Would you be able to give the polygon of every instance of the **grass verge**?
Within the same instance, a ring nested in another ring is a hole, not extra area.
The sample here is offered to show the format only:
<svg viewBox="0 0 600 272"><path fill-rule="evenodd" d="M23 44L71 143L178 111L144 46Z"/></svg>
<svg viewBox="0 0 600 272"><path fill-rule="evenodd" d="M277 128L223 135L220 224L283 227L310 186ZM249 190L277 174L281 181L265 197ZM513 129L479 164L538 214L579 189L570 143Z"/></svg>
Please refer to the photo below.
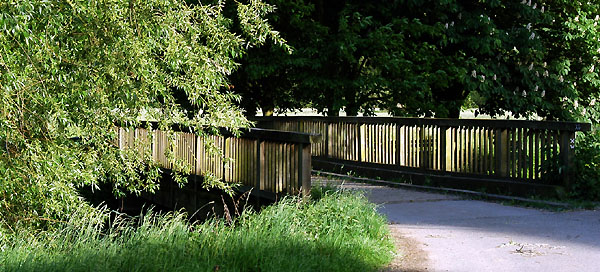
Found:
<svg viewBox="0 0 600 272"><path fill-rule="evenodd" d="M133 218L119 217L106 227L91 223L84 227L66 223L60 230L38 233L21 232L4 238L0 245L0 271L375 271L385 266L392 258L393 244L385 220L363 196L347 192L326 192L319 199L304 202L297 198L288 198L264 209L259 213L248 210L232 221L213 219L199 224L189 224L181 212L164 215L149 213Z"/></svg>

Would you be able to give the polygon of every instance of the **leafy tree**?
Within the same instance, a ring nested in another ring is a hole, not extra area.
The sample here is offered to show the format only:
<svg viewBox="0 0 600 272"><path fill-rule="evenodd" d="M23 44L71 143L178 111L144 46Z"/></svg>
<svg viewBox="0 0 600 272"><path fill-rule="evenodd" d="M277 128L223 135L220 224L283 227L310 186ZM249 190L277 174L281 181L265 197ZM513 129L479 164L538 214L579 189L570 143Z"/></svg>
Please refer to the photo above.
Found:
<svg viewBox="0 0 600 272"><path fill-rule="evenodd" d="M494 115L502 111L510 111L518 115L528 116L534 114L550 119L572 120L577 119L581 120L586 119L599 120L594 105L598 95L598 75L594 72L600 50L600 43L597 26L599 7L598 3L575 1L543 1L537 2L523 1L519 3L524 12L516 18L521 38L528 36L527 42L519 43L517 39L505 41L507 45L514 43L513 51L502 54L505 56L515 55L505 66L509 69L499 87L489 84L474 89L483 100L477 101L481 111ZM481 66L484 75L489 75L490 67L494 67L491 62ZM510 17L502 20L509 21Z"/></svg>
<svg viewBox="0 0 600 272"><path fill-rule="evenodd" d="M279 8L274 12L268 15L269 22L285 37L288 47L284 47L279 44L269 43L263 46L250 48L247 53L240 62L241 67L232 74L231 79L234 91L241 96L240 106L245 110L247 115L254 116L257 108L261 108L264 114L269 115L276 110L283 111L305 107L311 97L298 85L306 82L305 77L311 66L315 65L318 61L308 58L306 51L313 49L305 45L323 35L323 28L310 17L315 8L301 0L288 1L274 0L269 3Z"/></svg>
<svg viewBox="0 0 600 272"><path fill-rule="evenodd" d="M243 60L245 66L234 80L235 91L242 94L245 107L251 112L258 106L269 108L296 108L309 105L329 115L336 115L342 108L351 116L359 112L372 113L376 107L384 109L395 115L415 116L457 117L466 98L471 94L475 95L478 112L496 115L509 111L515 115L528 117L534 114L550 119L572 119L595 110L580 105L593 106L597 98L598 81L595 64L598 60L598 3L575 1L430 1L341 1L299 0L295 1L271 1L274 5L282 7L271 16L295 50L290 56L275 46L258 49Z"/></svg>
<svg viewBox="0 0 600 272"><path fill-rule="evenodd" d="M248 46L262 43L269 37L278 42L283 42L262 18L272 7L256 0L236 5L238 20L245 36L239 36L230 30L231 20L223 15L221 3L206 5L191 5L175 0L125 1L5 1L0 3L0 224L11 229L11 224L42 226L76 211L82 206L89 211L93 210L82 202L76 191L77 187L84 185L95 187L101 182L111 182L115 193L153 191L157 188L158 168L149 161L149 156L142 157L132 152L122 152L112 144L115 138L114 125L137 126L140 120L158 120L162 130L168 130L171 123L180 122L196 128L199 134L205 129L218 126L235 128L249 124L234 103L236 96L223 87L228 85L227 77L238 65L234 60L240 57ZM185 94L185 101L195 110L192 115L186 113L176 96L177 91ZM185 171L182 164L178 170Z"/></svg>

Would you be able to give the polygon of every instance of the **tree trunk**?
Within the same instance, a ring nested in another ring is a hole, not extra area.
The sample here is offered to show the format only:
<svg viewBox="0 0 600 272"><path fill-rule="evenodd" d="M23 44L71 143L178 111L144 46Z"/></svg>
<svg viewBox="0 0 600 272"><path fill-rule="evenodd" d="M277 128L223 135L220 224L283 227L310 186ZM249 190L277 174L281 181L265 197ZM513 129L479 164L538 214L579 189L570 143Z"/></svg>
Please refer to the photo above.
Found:
<svg viewBox="0 0 600 272"><path fill-rule="evenodd" d="M327 112L327 116L335 117L339 116L339 109L337 110L335 110L330 107L328 107Z"/></svg>
<svg viewBox="0 0 600 272"><path fill-rule="evenodd" d="M460 118L461 107L459 103L459 106L453 107L448 109L448 118L453 118L457 119Z"/></svg>
<svg viewBox="0 0 600 272"><path fill-rule="evenodd" d="M357 116L358 114L359 107L356 103L352 103L346 107L345 110L347 116Z"/></svg>

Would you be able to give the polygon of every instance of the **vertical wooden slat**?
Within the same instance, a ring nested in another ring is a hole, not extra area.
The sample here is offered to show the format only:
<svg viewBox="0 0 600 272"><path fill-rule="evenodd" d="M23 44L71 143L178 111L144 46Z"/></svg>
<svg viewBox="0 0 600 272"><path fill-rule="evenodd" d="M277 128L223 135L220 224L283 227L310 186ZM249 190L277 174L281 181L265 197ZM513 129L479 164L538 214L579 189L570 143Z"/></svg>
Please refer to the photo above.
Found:
<svg viewBox="0 0 600 272"><path fill-rule="evenodd" d="M524 164L523 162L525 157L524 156L525 136L524 138L523 128L518 128L517 153L518 151L517 160L518 160L517 165L517 176L515 177L522 178L523 178L523 168Z"/></svg>
<svg viewBox="0 0 600 272"><path fill-rule="evenodd" d="M461 159L460 164L461 172L465 172L465 170L467 166L467 140L468 128L466 127L461 127L461 132L460 130L461 136Z"/></svg>
<svg viewBox="0 0 600 272"><path fill-rule="evenodd" d="M287 193L289 194L293 194L295 193L293 185L292 177L294 176L292 173L292 163L291 165L293 155L292 157L291 149L292 145L290 144L286 144L286 161L285 159L286 165L286 183ZM311 154L312 152L312 146L311 148Z"/></svg>
<svg viewBox="0 0 600 272"><path fill-rule="evenodd" d="M371 124L367 124L368 138L369 138L368 147L369 158L369 162L375 162L375 156L373 142L374 144L374 138L373 127Z"/></svg>
<svg viewBox="0 0 600 272"><path fill-rule="evenodd" d="M395 123L394 128L395 133L394 142L394 153L395 159L394 164L398 165L402 165L401 159L402 153L401 148L402 144L401 137L401 126L397 123Z"/></svg>
<svg viewBox="0 0 600 272"><path fill-rule="evenodd" d="M383 163L385 164L389 164L391 163L390 156L391 152L390 151L390 141L391 143L390 136L390 132L389 123L388 125L387 123L383 125L384 134L383 151L383 155L384 159Z"/></svg>
<svg viewBox="0 0 600 272"><path fill-rule="evenodd" d="M528 171L527 178L530 179L534 179L535 156L533 142L534 144L534 133L532 129L528 129L528 157L527 165Z"/></svg>
<svg viewBox="0 0 600 272"><path fill-rule="evenodd" d="M414 126L416 127L411 127L411 137L412 161L413 167L418 167L418 136L418 127Z"/></svg>
<svg viewBox="0 0 600 272"><path fill-rule="evenodd" d="M340 142L341 133L340 132L340 125L339 123L334 125L334 144L335 154L335 158L340 158L341 151L340 150L341 147Z"/></svg>
<svg viewBox="0 0 600 272"><path fill-rule="evenodd" d="M546 130L542 130L539 135L540 137L540 171L539 169L540 174L539 174L541 179L544 178L545 174L545 162L547 162L546 154L547 152L547 147L548 141L546 133L547 132Z"/></svg>
<svg viewBox="0 0 600 272"><path fill-rule="evenodd" d="M375 145L374 149L376 153L376 163L381 163L382 161L382 152L381 148L382 140L382 132L381 127L379 124L375 124L374 127L376 137L375 140Z"/></svg>
<svg viewBox="0 0 600 272"><path fill-rule="evenodd" d="M270 158L269 166L270 170L269 185L268 187L272 192L276 190L276 146L273 142L269 142L269 146L270 146L269 150Z"/></svg>
<svg viewBox="0 0 600 272"><path fill-rule="evenodd" d="M280 143L281 153L281 181L280 179L281 185L281 189L283 193L287 192L288 187L287 184L287 160L288 162L286 144L284 143Z"/></svg>
<svg viewBox="0 0 600 272"><path fill-rule="evenodd" d="M233 181L235 182L239 182L240 180L241 173L240 172L240 167L241 165L240 160L239 143L238 139L231 137L224 137L224 141L230 138L231 142L230 149L231 147L231 149L234 162L233 165L233 173L234 173L233 177Z"/></svg>
<svg viewBox="0 0 600 272"><path fill-rule="evenodd" d="M461 164L460 169L461 167L461 172L465 172L468 164L467 162L468 158L467 149L467 140L468 128L466 127L461 127L461 157Z"/></svg>
<svg viewBox="0 0 600 272"><path fill-rule="evenodd" d="M452 167L451 171L458 171L458 150L457 146L459 141L457 136L458 134L458 129L454 127L455 128L451 128L451 136L452 138L451 143L452 153L451 151L452 161Z"/></svg>
<svg viewBox="0 0 600 272"><path fill-rule="evenodd" d="M511 136L511 140L510 143L512 152L511 153L511 160L509 166L510 164L511 172L511 177L518 177L517 174L517 129L511 129L510 132Z"/></svg>
<svg viewBox="0 0 600 272"><path fill-rule="evenodd" d="M489 174L495 174L495 170L494 172L495 166L494 162L495 146L494 148L495 135L493 129L489 128L488 127L489 143L490 151L488 156L489 168L488 166L489 172Z"/></svg>
<svg viewBox="0 0 600 272"><path fill-rule="evenodd" d="M387 164L387 151L388 137L387 124L383 123L385 124L380 125L381 134L382 136L380 145L381 155L381 162L379 163L386 164Z"/></svg>
<svg viewBox="0 0 600 272"><path fill-rule="evenodd" d="M435 170L439 170L438 165L439 160L437 157L438 151L439 153L438 140L439 134L436 126L430 126L431 133L432 137L431 136L432 139L430 144L431 152L430 159L431 157L431 163L430 168Z"/></svg>
<svg viewBox="0 0 600 272"><path fill-rule="evenodd" d="M430 154L429 145L430 138L429 129L430 129L428 125L424 125L422 126L421 141L422 153L421 153L423 157L421 161L423 162L422 168L426 169L430 167L429 163L430 165L429 158L430 160L429 152Z"/></svg>
<svg viewBox="0 0 600 272"><path fill-rule="evenodd" d="M275 164L276 162L277 174L277 179L276 177L277 182L276 191L274 192L278 193L282 191L283 189L283 165L284 157L283 144L279 143L277 143L276 148L276 152L277 154Z"/></svg>
<svg viewBox="0 0 600 272"><path fill-rule="evenodd" d="M387 123L383 124L384 135L383 146L383 163L386 164L391 164L390 153L391 155L390 148L391 138L389 125L390 124Z"/></svg>
<svg viewBox="0 0 600 272"><path fill-rule="evenodd" d="M264 149L263 145L265 144L260 140L256 140L255 143L256 147L255 152L256 157L255 174L256 174L255 179L255 187L254 189L258 192L263 189L262 184L262 183L264 179L264 175L263 166L265 162Z"/></svg>
<svg viewBox="0 0 600 272"><path fill-rule="evenodd" d="M387 153L388 160L388 164L396 164L395 145L394 136L395 138L395 128L394 124L390 123L389 122L387 126L388 136Z"/></svg>
<svg viewBox="0 0 600 272"><path fill-rule="evenodd" d="M272 176L271 181L272 191L276 193L278 192L278 178L279 170L278 172L279 164L278 152L279 153L278 147L279 147L277 143L271 142L272 158L271 164L272 170Z"/></svg>
<svg viewBox="0 0 600 272"><path fill-rule="evenodd" d="M449 171L448 166L450 162L450 160L449 156L451 152L448 148L448 143L447 141L452 139L447 139L449 128L447 127L440 127L439 130L440 130L439 135L439 170L444 171Z"/></svg>
<svg viewBox="0 0 600 272"><path fill-rule="evenodd" d="M354 160L355 147L354 140L355 135L354 134L354 123L352 123L348 122L347 124L346 122L346 139L345 146L347 147L346 160Z"/></svg>
<svg viewBox="0 0 600 272"><path fill-rule="evenodd" d="M468 138L467 142L468 146L468 157L469 155L468 162L469 166L467 172L471 173L475 172L475 168L476 168L474 156L475 156L475 147L476 149L475 142L475 128L473 127L469 127L468 132Z"/></svg>
<svg viewBox="0 0 600 272"><path fill-rule="evenodd" d="M411 154L410 141L411 143L410 129L408 125L406 125L405 127L404 125L404 130L405 144L404 142L405 148L405 152L404 157L405 155L406 166L412 167Z"/></svg>
<svg viewBox="0 0 600 272"><path fill-rule="evenodd" d="M297 174L296 176L297 170L297 156L294 154L297 154L295 149L296 145L294 144L290 144L290 155L289 153L290 161L290 184L293 195L297 193L297 188L299 188L299 186L297 186Z"/></svg>
<svg viewBox="0 0 600 272"><path fill-rule="evenodd" d="M523 133L523 128L518 128L517 131L517 173L516 177L518 178L522 178L523 176L523 158L524 160L523 151L523 138L524 140Z"/></svg>
<svg viewBox="0 0 600 272"><path fill-rule="evenodd" d="M245 151L245 158L246 164L245 162L246 175L245 184L250 186L251 182L250 177L252 177L252 160L252 143L250 140L246 140L244 149Z"/></svg>
<svg viewBox="0 0 600 272"><path fill-rule="evenodd" d="M417 157L416 140L416 136L415 138L416 132L416 127L412 126L409 129L410 140L409 145L410 151L411 167L417 167L417 163L416 161Z"/></svg>
<svg viewBox="0 0 600 272"><path fill-rule="evenodd" d="M326 130L325 137L325 141L324 145L325 151L325 157L330 157L331 144L330 137L331 134L330 129L329 122L325 122L325 132Z"/></svg>
<svg viewBox="0 0 600 272"><path fill-rule="evenodd" d="M356 139L357 151L357 155L356 160L360 162L362 161L362 140L361 129L361 125L357 123L356 126Z"/></svg>
<svg viewBox="0 0 600 272"><path fill-rule="evenodd" d="M347 137L346 140L345 145L347 148L346 160L354 160L354 151L355 153L353 137L354 139L353 127L353 123L346 123L346 133Z"/></svg>
<svg viewBox="0 0 600 272"><path fill-rule="evenodd" d="M485 128L483 127L479 127L478 133L479 139L479 155L478 159L479 163L479 173L481 174L485 174L486 170L485 166L486 160L485 153L486 155L486 143L485 132Z"/></svg>
<svg viewBox="0 0 600 272"><path fill-rule="evenodd" d="M483 174L487 174L487 166L486 168L487 160L487 147L488 149L487 142L488 138L487 137L487 131L486 127L480 127L479 136L480 134L480 158L479 156L480 164L480 173Z"/></svg>
<svg viewBox="0 0 600 272"><path fill-rule="evenodd" d="M424 142L426 149L426 160L425 158L426 163L425 167L431 170L432 166L432 127L428 125L426 126L425 127L425 133Z"/></svg>
<svg viewBox="0 0 600 272"><path fill-rule="evenodd" d="M367 138L366 145L366 155L368 159L368 162L373 162L374 160L373 145L372 147L373 139L372 126L369 124L365 124L365 131L367 135L366 138Z"/></svg>
<svg viewBox="0 0 600 272"><path fill-rule="evenodd" d="M380 137L381 130L379 128L378 124L374 124L373 126L372 124L374 137L373 145L374 143L373 150L373 151L375 155L375 163L380 163L380 146L379 146L381 142Z"/></svg>
<svg viewBox="0 0 600 272"><path fill-rule="evenodd" d="M362 144L361 149L362 155L361 153L362 161L367 162L369 162L369 154L368 150L369 150L368 144L369 140L368 126L367 124L363 124L361 127L361 134L362 140L361 138Z"/></svg>
<svg viewBox="0 0 600 272"><path fill-rule="evenodd" d="M357 148L358 150L357 143L357 136L356 123L350 123L348 126L349 135L350 135L348 144L351 148L351 151L349 159L355 161L357 161Z"/></svg>

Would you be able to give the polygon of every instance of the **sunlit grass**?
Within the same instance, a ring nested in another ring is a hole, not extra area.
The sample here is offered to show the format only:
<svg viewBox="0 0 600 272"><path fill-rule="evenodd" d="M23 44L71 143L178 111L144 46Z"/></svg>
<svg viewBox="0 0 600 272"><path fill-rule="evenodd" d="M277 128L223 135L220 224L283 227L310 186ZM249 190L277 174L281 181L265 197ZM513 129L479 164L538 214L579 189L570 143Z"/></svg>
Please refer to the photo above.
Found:
<svg viewBox="0 0 600 272"><path fill-rule="evenodd" d="M326 193L319 200L303 202L296 198L290 198L264 209L260 213L246 211L228 225L224 219L213 219L200 224L189 224L181 213L161 215L149 213L135 218L120 217L105 230L94 224L76 228L67 224L59 231L33 234L20 233L4 242L0 254L0 271L223 271L373 271L386 265L392 258L393 245L390 239L385 219L375 211L375 206L367 202L364 197L349 193Z"/></svg>

